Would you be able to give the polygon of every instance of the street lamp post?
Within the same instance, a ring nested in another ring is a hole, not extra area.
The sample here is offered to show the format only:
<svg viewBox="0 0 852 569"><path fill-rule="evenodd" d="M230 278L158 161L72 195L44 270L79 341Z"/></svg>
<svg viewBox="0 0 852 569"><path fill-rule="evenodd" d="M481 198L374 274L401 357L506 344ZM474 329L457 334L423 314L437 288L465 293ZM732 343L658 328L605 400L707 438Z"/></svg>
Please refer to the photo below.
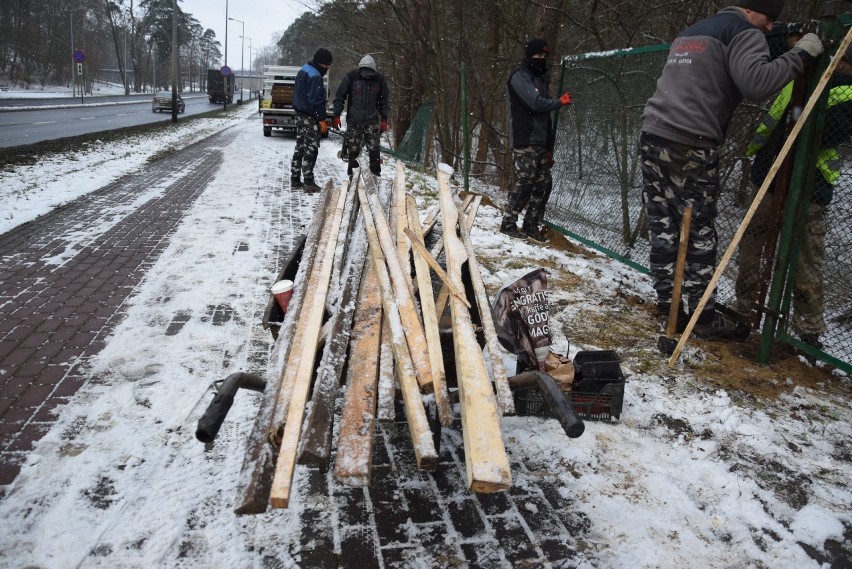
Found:
<svg viewBox="0 0 852 569"><path fill-rule="evenodd" d="M253 99L252 98L252 74L251 69L252 65L251 54L252 47L251 45L252 39L247 37L243 37L244 40L248 40L249 44L248 50L249 48L250 66L250 74L249 87L250 93L249 100ZM243 74L244 76L244 71Z"/></svg>
<svg viewBox="0 0 852 569"><path fill-rule="evenodd" d="M227 19L237 22L241 23L242 27L242 35L240 36L243 40L241 43L241 80L240 85L241 89L240 100L241 105L243 101L243 91L244 83L243 79L244 73L244 57L243 59L244 51L244 22L240 20L233 18L229 18Z"/></svg>
<svg viewBox="0 0 852 569"><path fill-rule="evenodd" d="M228 20L230 19L228 16L228 0L226 0L226 24L225 35L224 58L224 66L227 67L228 61L227 57L228 55ZM228 85L228 78L223 76L223 86L224 102L223 109L227 111Z"/></svg>

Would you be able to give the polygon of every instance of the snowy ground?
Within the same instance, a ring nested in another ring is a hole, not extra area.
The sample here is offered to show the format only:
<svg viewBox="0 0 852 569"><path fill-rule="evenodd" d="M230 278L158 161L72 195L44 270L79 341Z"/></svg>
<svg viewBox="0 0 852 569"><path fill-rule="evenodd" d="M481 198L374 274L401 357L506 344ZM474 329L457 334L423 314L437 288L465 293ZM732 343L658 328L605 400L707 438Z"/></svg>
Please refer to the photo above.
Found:
<svg viewBox="0 0 852 569"><path fill-rule="evenodd" d="M277 539L287 543L299 527L299 508L308 496L298 476L296 504L290 509L242 519L232 515L232 499L257 398L239 396L212 456L190 434L210 397L209 382L248 367L251 340L266 334L253 317L267 300L270 268L262 250L274 240L280 220L270 217L268 185L283 183L294 141L263 137L250 109L242 109L236 119L202 119L122 144L95 144L39 163L0 172L0 232L4 232L140 167L165 147L177 149L219 129L232 128L232 139L217 177L190 210L168 248L130 298L127 317L92 363L91 380L63 410L54 428L40 442L0 505L0 567L261 567L261 547ZM646 311L630 309L652 293L648 279L605 257L576 248L563 251L510 240L497 232L501 215L493 207L481 207L473 235L491 295L503 284L541 266L549 270L552 330L556 350L611 349L621 352L628 380L621 422L609 424L589 422L582 438L568 440L555 422L521 416L503 419L503 435L511 455L554 481L554 487L588 517L589 528L575 543L585 567L848 567L852 556L852 431L849 377L835 373L822 383L800 386L782 370L771 381L787 387L771 398L743 397L697 377L714 355L702 345L686 350L687 362L668 370L655 347L658 333ZM235 315L219 327L190 322L178 336L162 336L170 315L222 303L230 304ZM411 173L410 180L421 206L429 206L436 183L431 176ZM180 557L176 543L189 529L199 536L194 564ZM320 159L341 180L345 167L334 158L337 142L321 146ZM94 543L118 543L142 535L136 547L92 553ZM234 263L233 252L242 243L248 252Z"/></svg>

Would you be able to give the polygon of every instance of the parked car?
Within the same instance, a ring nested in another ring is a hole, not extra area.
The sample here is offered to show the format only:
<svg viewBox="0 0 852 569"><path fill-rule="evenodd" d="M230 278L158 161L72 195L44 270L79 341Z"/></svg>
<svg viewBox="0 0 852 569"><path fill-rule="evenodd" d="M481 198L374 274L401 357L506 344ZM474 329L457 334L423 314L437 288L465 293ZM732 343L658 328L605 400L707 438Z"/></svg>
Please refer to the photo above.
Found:
<svg viewBox="0 0 852 569"><path fill-rule="evenodd" d="M158 91L152 99L152 112L162 111L165 110L170 112L172 109L172 91ZM185 109L185 104L180 94L178 92L177 99L178 113L184 113Z"/></svg>

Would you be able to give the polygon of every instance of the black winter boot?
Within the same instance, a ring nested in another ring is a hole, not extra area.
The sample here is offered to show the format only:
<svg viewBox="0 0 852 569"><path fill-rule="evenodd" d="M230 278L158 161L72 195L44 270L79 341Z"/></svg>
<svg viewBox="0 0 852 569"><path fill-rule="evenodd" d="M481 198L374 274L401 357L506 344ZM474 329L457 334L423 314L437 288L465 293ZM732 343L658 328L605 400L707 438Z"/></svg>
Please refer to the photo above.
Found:
<svg viewBox="0 0 852 569"><path fill-rule="evenodd" d="M302 183L300 177L291 177L291 188L295 189L300 188L302 187Z"/></svg>
<svg viewBox="0 0 852 569"><path fill-rule="evenodd" d="M697 337L708 340L719 339L725 339L739 341L743 341L747 339L750 334L751 328L749 325L736 321L721 313L714 310L705 310L700 316L694 329L694 333Z"/></svg>
<svg viewBox="0 0 852 569"><path fill-rule="evenodd" d="M532 225L524 224L522 231L525 236L530 240L538 244L544 244L549 243L549 239L545 236L540 228L536 225Z"/></svg>
<svg viewBox="0 0 852 569"><path fill-rule="evenodd" d="M500 232L511 237L519 239L525 240L525 236L519 231L515 222L508 220L504 218L500 228Z"/></svg>

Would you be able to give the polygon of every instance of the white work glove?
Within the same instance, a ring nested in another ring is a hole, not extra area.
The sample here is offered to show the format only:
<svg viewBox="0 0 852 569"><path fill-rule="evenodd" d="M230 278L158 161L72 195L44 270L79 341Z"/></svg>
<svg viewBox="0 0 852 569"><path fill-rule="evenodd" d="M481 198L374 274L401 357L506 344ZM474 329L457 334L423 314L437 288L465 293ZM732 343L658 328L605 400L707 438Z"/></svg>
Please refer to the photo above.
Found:
<svg viewBox="0 0 852 569"><path fill-rule="evenodd" d="M814 58L818 57L824 50L823 45L818 36L813 33L806 33L794 46L802 49Z"/></svg>

